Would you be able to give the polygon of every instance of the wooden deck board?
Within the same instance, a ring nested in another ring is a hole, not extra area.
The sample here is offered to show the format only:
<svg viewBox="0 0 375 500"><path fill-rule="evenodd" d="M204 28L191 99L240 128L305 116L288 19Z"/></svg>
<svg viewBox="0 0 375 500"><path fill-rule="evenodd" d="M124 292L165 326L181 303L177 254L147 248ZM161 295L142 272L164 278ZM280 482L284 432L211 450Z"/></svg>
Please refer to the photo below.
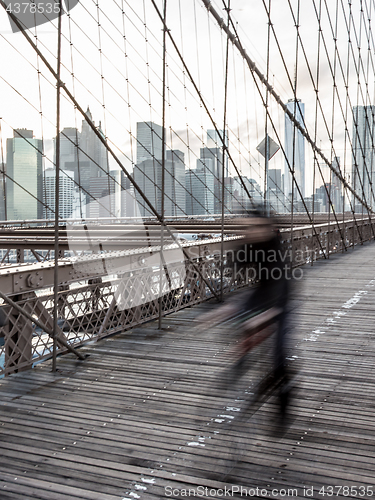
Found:
<svg viewBox="0 0 375 500"><path fill-rule="evenodd" d="M199 424L207 420L207 407L216 401L208 395L215 387L217 374L229 362L233 341L233 333L227 324L202 332L197 318L202 312L210 310L215 305L207 303L197 307L184 309L163 319L163 329L159 332L155 322L81 348L89 357L82 363L70 355L58 358L58 372L52 375L49 362L38 365L34 370L0 380L0 448L2 458L0 468L0 499L96 500L151 499L167 498L165 488L223 487L223 483L208 478L204 470L210 462L209 442L200 454L190 444L196 441L200 433ZM303 487L314 487L313 498L325 498L318 493L322 486L360 485L372 486L375 494L375 425L373 421L375 385L374 363L375 359L374 313L375 295L375 243L303 268L304 278L295 289L292 348L293 364L299 367L298 388L291 403L292 425L286 434L276 437L272 432L272 419L278 411L272 398L262 407L244 432L244 457L228 487L235 485L264 488L269 492L274 488L298 488L298 498L304 498ZM230 447L231 432L222 439ZM342 492L334 498L352 498ZM289 498L281 495L272 498Z"/></svg>

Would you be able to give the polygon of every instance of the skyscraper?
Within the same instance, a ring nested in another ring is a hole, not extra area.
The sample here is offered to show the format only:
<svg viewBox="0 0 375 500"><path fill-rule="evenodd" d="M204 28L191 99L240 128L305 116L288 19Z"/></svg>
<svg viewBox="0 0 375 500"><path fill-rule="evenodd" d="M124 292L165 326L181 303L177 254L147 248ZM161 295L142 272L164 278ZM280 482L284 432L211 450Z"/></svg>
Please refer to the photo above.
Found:
<svg viewBox="0 0 375 500"><path fill-rule="evenodd" d="M88 205L87 217L96 216L89 213L92 200L94 195L90 192L90 187L95 185L99 182L91 179L105 178L109 170L108 153L105 146L91 127L85 118L82 122L81 133L75 128L68 127L63 129L60 135L60 169L74 171L74 182L77 187L82 188L79 196L84 195L84 203ZM95 124L90 110L88 106L86 113L87 118ZM104 138L104 134L101 128L100 122L96 128L100 135ZM56 148L55 150L55 162L56 160Z"/></svg>
<svg viewBox="0 0 375 500"><path fill-rule="evenodd" d="M260 186L254 179L249 179L245 176L242 176L241 179L236 175L233 179L233 213L242 213L245 211L249 211L258 205L263 204L264 202ZM246 190L244 187L245 184Z"/></svg>
<svg viewBox="0 0 375 500"><path fill-rule="evenodd" d="M108 178L96 177L90 178L90 190L91 198L88 206L90 218L100 218L104 217L109 218L116 218L121 216L121 171L119 170L109 171L110 176Z"/></svg>
<svg viewBox="0 0 375 500"><path fill-rule="evenodd" d="M134 169L134 179L153 207L157 210L158 190L158 179L159 177L158 172L162 164L162 138L163 130L161 126L151 122L137 122L137 163ZM140 194L136 191L136 199L139 204L141 216L149 216L153 215Z"/></svg>
<svg viewBox="0 0 375 500"><path fill-rule="evenodd" d="M281 213L286 211L285 206L285 201L283 197L283 193L282 178L281 169L268 169L268 179L267 188L268 192L267 194L267 198L270 204L270 208L277 213Z"/></svg>
<svg viewBox="0 0 375 500"><path fill-rule="evenodd" d="M140 212L139 207L137 201L136 202L135 190L133 185L123 171L121 171L121 217L140 217Z"/></svg>
<svg viewBox="0 0 375 500"><path fill-rule="evenodd" d="M185 214L185 175L184 154L178 150L170 150L166 151L164 162L162 156L162 127L152 122L142 122L137 124L137 163L134 169L134 179L149 201L159 214L161 214L162 206L162 170L164 164L164 216L175 216ZM138 192L136 198L140 208L140 212L142 216L149 216L154 215Z"/></svg>
<svg viewBox="0 0 375 500"><path fill-rule="evenodd" d="M353 149L352 172L352 187L358 194L362 198L366 201L369 206L374 206L374 197L372 187L372 182L374 181L375 167L375 157L374 153L375 139L375 106L355 106L353 109L353 130L352 145ZM363 210L359 205L355 208L358 210ZM358 204L357 199L354 203Z"/></svg>
<svg viewBox="0 0 375 500"><path fill-rule="evenodd" d="M162 159L162 147L163 127L152 122L137 122L137 165L144 161L153 159L160 160Z"/></svg>
<svg viewBox="0 0 375 500"><path fill-rule="evenodd" d="M296 181L303 198L305 195L305 146L304 137L286 113L285 115L285 155L284 190L287 206L291 203L292 183L292 176L290 172L290 167L294 172ZM290 99L287 104L286 107L304 129L304 122L305 106L300 99ZM298 200L300 197L295 185L294 188L294 200Z"/></svg>
<svg viewBox="0 0 375 500"><path fill-rule="evenodd" d="M184 153L179 150L166 150L165 171L165 192L169 196L164 198L164 207L165 215L172 216L182 216L186 214L185 185L185 172ZM159 191L160 197L157 205L161 207L161 191ZM161 178L160 180L160 186L161 184Z"/></svg>
<svg viewBox="0 0 375 500"><path fill-rule="evenodd" d="M60 133L60 169L73 171L75 175L75 180L78 173L78 156L80 140L80 132L76 128L66 127ZM55 150L54 162L56 165L56 139L54 140Z"/></svg>
<svg viewBox="0 0 375 500"><path fill-rule="evenodd" d="M331 191L330 195L333 208L336 212L343 212L343 202L344 198L343 193L343 186L341 181L337 175L332 172L331 177ZM340 171L340 157L335 157L332 163L336 170Z"/></svg>
<svg viewBox="0 0 375 500"><path fill-rule="evenodd" d="M212 147L217 147L222 148L222 141L224 132L225 131L221 130L216 131L216 129L208 129L207 132L207 147L211 148ZM228 130L226 130L225 133L225 144L228 148L229 141L228 140Z"/></svg>
<svg viewBox="0 0 375 500"><path fill-rule="evenodd" d="M201 163L201 160L197 159L197 167L195 170L191 169L186 171L186 212L190 215L210 215L214 213L215 200L214 195L214 177L211 169Z"/></svg>
<svg viewBox="0 0 375 500"><path fill-rule="evenodd" d="M12 220L39 219L43 218L43 169L42 165L43 149L42 140L33 138L33 130L19 129L15 129L13 138L7 139L7 173L8 177L6 185L6 193L7 215L8 220Z"/></svg>
<svg viewBox="0 0 375 500"><path fill-rule="evenodd" d="M59 183L59 217L66 219L70 218L72 215L75 197L74 171L64 171L60 170ZM56 175L56 169L47 169L45 172L45 178L44 182L45 190L45 202L48 208L44 208L45 218L50 219L54 219L55 215L54 210L55 212Z"/></svg>
<svg viewBox="0 0 375 500"><path fill-rule="evenodd" d="M109 169L108 160L108 154L107 149L90 126L87 120L85 118L82 122L82 127L79 142L80 149L79 150L78 163L80 184L85 190L89 192L92 178L105 177L108 173ZM93 121L92 115L89 107L86 112L86 116L92 121ZM101 122L100 121L97 130L104 139L104 134L101 128ZM87 203L90 203L90 198L87 194L86 197Z"/></svg>
<svg viewBox="0 0 375 500"><path fill-rule="evenodd" d="M200 164L199 168L201 171L206 170L210 172L213 177L214 181L214 213L221 213L222 191L222 179L223 157L223 153L222 148L218 147L214 147L210 148L206 147L207 148L200 148Z"/></svg>

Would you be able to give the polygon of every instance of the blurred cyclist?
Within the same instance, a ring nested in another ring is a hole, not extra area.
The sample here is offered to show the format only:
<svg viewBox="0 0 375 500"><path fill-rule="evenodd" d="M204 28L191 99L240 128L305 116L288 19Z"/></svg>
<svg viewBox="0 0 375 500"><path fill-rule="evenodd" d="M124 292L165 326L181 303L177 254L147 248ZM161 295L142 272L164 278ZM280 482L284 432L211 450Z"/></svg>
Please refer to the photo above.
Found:
<svg viewBox="0 0 375 500"><path fill-rule="evenodd" d="M287 253L282 251L280 233L275 226L271 218L264 216L259 212L254 216L242 221L245 226L244 235L244 243L237 255L241 255L241 262L244 258L248 270L251 265L255 285L243 293L242 308L249 312L250 319L244 321L241 329L243 337L240 347L240 357L233 367L232 372L234 376L241 376L244 368L244 363L247 353L274 332L276 326L276 332L273 358L274 362L272 374L274 384L278 383L280 387L279 394L280 412L283 419L285 417L289 398L290 386L286 363L286 340L288 328L288 305L290 290L290 282L288 278L290 263L286 261Z"/></svg>
<svg viewBox="0 0 375 500"><path fill-rule="evenodd" d="M277 387L280 409L281 423L285 422L290 390L290 383L286 360L286 343L288 328L288 303L290 292L290 264L287 260L288 252L282 249L280 235L271 218L263 215L259 211L250 216L237 221L243 226L241 245L234 250L231 264L235 273L242 269L251 277L252 286L227 304L203 317L207 326L224 322L231 318L240 321L240 329L241 339L238 350L238 359L226 372L223 383L227 387L236 382L249 368L247 363L248 353L275 332L275 341L273 345L273 364L269 370L269 376L265 378L258 388L259 398L272 387Z"/></svg>

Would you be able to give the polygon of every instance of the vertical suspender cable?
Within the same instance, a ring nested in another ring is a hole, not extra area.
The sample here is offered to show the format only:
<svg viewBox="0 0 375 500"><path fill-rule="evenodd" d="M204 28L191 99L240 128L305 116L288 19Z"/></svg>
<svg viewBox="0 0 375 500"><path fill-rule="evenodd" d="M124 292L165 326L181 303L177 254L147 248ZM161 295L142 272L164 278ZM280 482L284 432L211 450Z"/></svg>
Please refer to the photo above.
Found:
<svg viewBox="0 0 375 500"><path fill-rule="evenodd" d="M162 327L163 299L163 271L165 267L163 255L164 237L164 218L165 220L164 207L165 181L165 153L166 155L165 146L166 139L165 128L165 112L166 90L166 10L167 0L164 0L163 11L163 58L162 65L163 63L162 92L162 163L161 168L162 172L161 181L161 208L160 212L161 220L161 230L160 253L160 271L159 284L160 288L159 293L159 322L158 326L160 330Z"/></svg>
<svg viewBox="0 0 375 500"><path fill-rule="evenodd" d="M346 74L346 81L348 86L350 71L350 60L351 38L351 18L349 18L349 24L347 27L348 42L347 47ZM348 201L349 201L352 214L353 221L352 238L352 248L354 251L355 243L355 227L356 229L355 204L356 200L353 196L352 203L350 199L351 194L348 192ZM355 169L352 168L351 171L352 176L351 183L355 193L355 179L356 181ZM351 108L350 103L350 97L348 92L346 92L346 118L347 116L347 110ZM354 134L353 135L351 144L352 150L352 156L354 156L354 144L356 144L357 140ZM358 120L354 116L354 109L351 109L353 117L353 131ZM356 169L356 159L352 160ZM341 6L344 13L342 1L341 0ZM348 130L348 124L346 121L346 127Z"/></svg>
<svg viewBox="0 0 375 500"><path fill-rule="evenodd" d="M314 141L316 143L317 139L318 119L318 109L319 103L318 94L319 88L320 66L320 57L321 35L321 0L319 0L318 27L319 27L318 32L317 60L316 86L315 113ZM312 207L312 224L315 224L315 195L316 173L316 168L318 160L315 150L314 153L313 180ZM312 231L313 236L312 245L311 262L312 266L314 262L315 251L314 238L314 232ZM323 184L325 179L322 176Z"/></svg>
<svg viewBox="0 0 375 500"><path fill-rule="evenodd" d="M361 55L360 48L361 31L362 23L362 16L360 16L360 24L359 29L360 33L357 35L358 55L357 71L358 87L358 92L357 103L359 103L359 93L361 93L362 101L364 105L365 119L365 131L369 126L369 121L368 116L367 109L363 101L363 97L360 82ZM363 163L362 168L362 180L361 185L363 198L367 201L365 190L366 171L368 175L368 171L366 161L366 152L368 147L367 140L367 134L365 133L363 140L363 142L360 138L361 146L361 154ZM361 204L361 245L363 245L363 239L364 235L363 228L363 222L364 208ZM360 8L362 12L362 1L360 1ZM354 54L353 57L354 60ZM360 179L360 173L359 176Z"/></svg>
<svg viewBox="0 0 375 500"><path fill-rule="evenodd" d="M337 30L333 30L333 25L330 18L327 0L324 0L327 12L329 22L335 44L335 60L337 58L346 90L346 105L344 113L341 103L340 94L335 85L337 99L341 110L345 125L345 144L347 140L353 149L352 139L350 139L347 124L348 124L347 117L348 106L353 109L350 102L349 83L350 54L352 53L354 67L356 68L357 64L354 58L354 52L352 48L351 35L350 36L352 20L351 5L349 2L350 15L348 20L345 12L343 0L341 0L342 13L344 17L348 35L348 45L347 74L345 78L341 59L337 47ZM370 212L373 213L373 210L368 205L367 201L362 199L358 195L342 175L341 168L336 169L338 174L333 170L333 172L341 181L345 190L350 192L354 195L354 199L358 199L368 212L370 224L371 218ZM359 238L361 238L358 223L355 216L355 211L349 195L348 200L352 212L354 224L353 229L357 228ZM355 179L359 174L359 170L357 162L353 161L353 172ZM359 43L361 35L359 39L354 28L354 35L357 40L359 51L360 51ZM336 7L336 28L338 19L338 1ZM335 73L330 65L332 76L335 81ZM354 110L353 113L353 127L356 127L356 122L354 119ZM323 41L328 58L327 48L324 41L324 36L322 35ZM357 100L360 94L363 100L363 94L362 90L357 95ZM362 59L359 56L359 63L363 68ZM361 141L356 137L355 142L359 140L361 150L362 148ZM371 229L375 238L375 233L371 223ZM345 239L342 240L346 250ZM360 177L359 179L362 188L362 182ZM346 155L346 150L344 147L344 155ZM329 200L331 207L333 201ZM353 140L357 134L353 134ZM366 91L366 95L369 96L368 91ZM333 207L331 211L335 214ZM334 149L332 142L332 151ZM365 166L366 171L369 169ZM366 88L368 84L366 80ZM334 63L333 68L336 68ZM327 196L329 194L327 189ZM353 231L353 238L355 234ZM362 7L361 12L363 13Z"/></svg>
<svg viewBox="0 0 375 500"><path fill-rule="evenodd" d="M374 184L374 171L375 167L374 162L374 158L372 154L371 159L371 177L370 182L372 194L372 199L370 199L370 206L373 207L375 203L375 195L373 191L372 192L372 188ZM370 5L370 12L368 12L369 28L368 29L368 36L367 40L368 44L368 61L371 57L371 62L372 60L371 55L371 51L370 40L372 39L371 16L371 3ZM372 136L375 134L374 126L375 120L375 116L373 107L372 109ZM374 148L374 137L372 137L372 144L372 148ZM367 7L367 11L368 11L368 7ZM373 63L372 66L373 68ZM375 239L375 234L374 237Z"/></svg>
<svg viewBox="0 0 375 500"><path fill-rule="evenodd" d="M44 120L43 111L43 106L41 81L40 60L39 55L37 55L37 65L36 63L37 71L38 89L40 121L41 127L41 140L42 138L41 146L42 158L46 157L45 156L45 147L44 128L43 124ZM43 176L42 183L44 191L46 193L46 184L45 171L42 165L42 178ZM36 22L35 31L35 44L38 45L37 26ZM47 214L48 214L47 210L43 206L42 208L44 213L43 218L48 218ZM44 201L43 193L43 189L41 196ZM35 20L36 14L35 12L34 18ZM40 206L39 202L37 206ZM36 211L39 212L39 209ZM37 191L38 194L38 188Z"/></svg>
<svg viewBox="0 0 375 500"><path fill-rule="evenodd" d="M264 181L264 213L267 214L268 212L268 174L269 152L268 127L268 110L269 94L268 89L266 86L265 108L266 106L265 113L265 158ZM267 46L267 65L266 74L267 82L269 79L269 68L270 46L271 18L271 0L269 0L268 13L268 23Z"/></svg>
<svg viewBox="0 0 375 500"><path fill-rule="evenodd" d="M344 241L342 247L342 252L347 251L346 244L347 236L347 231L345 225L345 199L346 193L345 186L340 182L340 203L341 201L341 192L342 194L342 224L344 236ZM344 147L343 170L343 177L346 178L346 170L347 138L347 107L348 100L346 99L345 113L344 118L345 129L344 142ZM336 0L336 8L335 31L334 37L335 49L335 58L339 60L339 64L341 65L341 61L338 56L337 39L338 41L338 20L339 0ZM337 86L335 82L335 88L337 93Z"/></svg>
<svg viewBox="0 0 375 500"><path fill-rule="evenodd" d="M224 222L225 194L224 190L225 186L225 177L226 171L225 167L226 157L226 146L227 142L226 131L226 127L227 99L228 77L229 46L229 36L227 33L226 49L225 72L224 102L223 136L222 151L221 195L221 264L220 274L221 278L221 301L223 301L223 291L224 269ZM229 31L230 17L230 0L229 0L226 8L227 14L227 25Z"/></svg>
<svg viewBox="0 0 375 500"><path fill-rule="evenodd" d="M58 36L57 59L57 75L56 84L57 88L56 107L56 154L55 177L55 229L54 252L54 298L53 321L54 325L53 330L53 351L52 372L56 371L57 334L58 322L58 289L59 285L58 270L59 246L59 191L60 161L60 103L61 91L60 87L61 63L61 37L62 15L62 7L61 0L55 0L58 5L59 14L58 19Z"/></svg>
<svg viewBox="0 0 375 500"><path fill-rule="evenodd" d="M101 10L99 6L99 0L97 0L96 6L97 8L98 39L98 44L100 63L101 86L102 94L102 106L103 112L104 132L101 128L101 132L103 132L106 140L107 140L106 113L105 88L105 82L103 66L103 55L101 39L102 40L101 30L102 32L100 14ZM115 192L115 185L113 185L113 195L111 192L111 185L109 171L109 163L108 152L106 149L106 156L105 167L107 180L108 196L108 216L119 217L116 213ZM101 154L99 155L100 159L99 162L102 162ZM112 204L113 206L113 213L112 210Z"/></svg>
<svg viewBox="0 0 375 500"><path fill-rule="evenodd" d="M291 204L291 225L290 229L291 247L291 266L293 266L294 252L293 236L294 222L294 194L295 174L295 164L296 142L296 123L294 120L293 133L293 137L292 146L293 150L292 157L292 189ZM298 61L299 32L300 1L298 0L297 12L296 29L296 45L295 64L294 87L294 102L293 117L296 121L297 93L297 83ZM300 111L299 117L301 115L301 111L299 107L298 108Z"/></svg>
<svg viewBox="0 0 375 500"><path fill-rule="evenodd" d="M0 202L4 204L4 220L7 220L7 214L6 193L6 189L5 178L6 180L5 171L5 163L4 159L3 142L2 135L1 120L2 120L0 117L0 145L1 163L2 167L1 171L2 175L3 187L2 200L1 198Z"/></svg>
<svg viewBox="0 0 375 500"><path fill-rule="evenodd" d="M332 120L331 125L332 127L330 136L331 144L331 154L330 158L331 164L335 158L336 159L335 155L334 140L334 134L335 112L335 100L336 70L336 57L337 55L335 50L334 54L333 69L333 75L332 73L333 81L332 106ZM330 254L330 245L332 240L332 246L334 243L333 238L331 238L331 212L333 213L339 208L334 206L334 202L332 200L332 183L335 179L332 174L332 170L330 170L330 177L328 199L329 197L328 216L328 223L327 246L327 257L329 260ZM337 160L336 168L341 169L338 160ZM336 13L336 21L337 19L337 11ZM339 224L338 219L336 224Z"/></svg>

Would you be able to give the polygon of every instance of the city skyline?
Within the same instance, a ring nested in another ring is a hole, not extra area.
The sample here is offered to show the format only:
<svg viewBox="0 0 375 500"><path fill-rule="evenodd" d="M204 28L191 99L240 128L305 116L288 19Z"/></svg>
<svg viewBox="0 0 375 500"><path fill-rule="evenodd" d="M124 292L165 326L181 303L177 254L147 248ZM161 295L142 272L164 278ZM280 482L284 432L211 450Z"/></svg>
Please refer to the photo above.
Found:
<svg viewBox="0 0 375 500"><path fill-rule="evenodd" d="M66 127L60 132L61 150L60 158L61 194L65 204L59 206L60 214L63 218L78 217L122 216L127 210L122 209L122 194L114 195L125 189L123 172L116 170L108 172L108 155L105 147L88 125L87 120L82 120L81 132L74 127ZM187 168L183 151L165 149L165 185L164 216L213 214L221 212L222 150L218 145L219 133L223 138L223 131L207 130L207 145L199 149L200 155L194 168ZM33 130L17 129L14 133L15 138L7 140L7 163L11 167L7 171L8 179L5 183L6 204L2 210L3 218L6 210L8 220L22 218L21 208L15 211L12 199L15 184L10 182L11 172L15 172L16 183L23 165L22 160L18 161L20 141L25 141L26 155L35 152L34 171L44 178L43 188L33 195L39 200L37 211L26 210L27 215L34 213L35 218L51 217L54 210L53 192L54 169L42 169L43 143L34 137ZM134 166L134 179L159 213L161 209L162 138L163 131L161 126L152 122L137 122L137 162ZM353 153L352 179L362 182L368 164L372 163L374 153L369 151L372 128L366 115L373 116L374 108L354 107L358 117L358 125L354 128L362 154ZM296 179L302 194L312 210L312 197L305 197L304 137L297 131L294 137L290 119L285 117L285 151L289 158L290 165L294 161ZM291 197L286 195L287 189L286 177L290 169L286 160L284 174L281 169L270 168L268 172L268 191L267 198L272 208L277 212L290 211ZM230 174L226 164L224 168L226 175L224 180L225 192L224 201L226 214L248 205L246 192L236 176ZM314 210L328 211L328 205L325 185L330 186L333 207L341 211L343 203L338 178L333 176L314 190ZM264 193L257 180L242 176L257 204L261 203ZM132 188L132 196L138 202L143 217L152 215L142 199ZM299 121L304 121L304 103L298 100ZM297 106L292 98L287 104L289 110L297 113ZM295 209L302 212L304 208L295 195ZM340 171L339 158L333 161L333 167ZM117 201L97 201L113 195ZM14 144L18 144L17 152L10 154ZM224 134L229 148L229 131ZM94 120L88 106L87 117ZM107 171L111 178L103 184ZM100 122L96 129L102 134ZM358 169L358 164L362 164L362 172ZM293 154L293 140L296 148ZM367 180L367 194L370 188ZM15 189L22 189L22 183ZM136 213L134 206L130 212Z"/></svg>
<svg viewBox="0 0 375 500"><path fill-rule="evenodd" d="M143 7L135 3L133 12L123 13L123 20L114 5L98 6L103 18L99 27L91 11L92 7L78 4L71 12L71 18L63 17L62 79L85 111L88 101L91 111L118 157L129 172L136 163L136 123L140 121L162 123L161 80L161 45L160 20L151 5ZM198 94L176 54L169 45L166 72L169 89L166 94L167 149L183 151L187 168L195 170L200 148L208 146L206 137L216 124L219 131L223 129L225 56L221 42L221 33L213 21L208 33L205 16L195 16L187 4L168 6L168 22L173 28L172 36L186 60L186 66L199 88ZM243 1L237 0L231 7L231 16L239 21L237 28L244 48L263 75L267 74L272 85L284 104L295 94L304 104L306 130L329 159L339 155L342 160L342 168L348 172L352 169L349 151L350 141L345 141L344 121L339 107L327 106L329 78L330 56L323 54L317 71L328 76L320 79L320 94L326 100L317 103L315 70L310 73L303 59L294 59L296 41L292 35L296 29L294 6L283 7L281 2L273 6L272 24L284 57L283 62L275 44L270 44L270 57L267 59L267 39L261 26L267 21L267 13L260 3L251 9ZM0 21L7 49L2 51L3 79L0 83L0 91L8 97L4 100L1 115L2 136L4 141L12 135L12 129L22 126L35 132L35 137L43 139L45 169L53 166L53 131L55 127L55 87L48 78L40 79L34 65L30 65L32 50L25 44L22 35L10 33L8 16L3 12ZM266 119L264 104L248 68L244 70L242 57L235 51L230 53L226 126L229 133L227 140L234 163L241 166L242 174L264 186L263 160L256 151L255 145L263 139ZM299 14L299 36L305 40L304 50L307 58L312 58L319 43L316 14L311 5L304 5ZM342 74L337 75L334 89L340 102L347 100L355 105L366 104L368 97L357 94L353 55L346 72L351 81L345 82ZM81 115L63 92L61 111L61 129L80 129ZM268 132L280 146L285 143L283 126L274 99L269 100ZM56 41L53 24L37 27L41 51L55 55ZM306 197L315 191L312 173L316 165L312 149L306 146L305 159L307 177L303 185ZM342 26L335 35L335 48L342 57L347 40ZM196 24L196 37L182 48L180 41L189 35L189 23ZM285 170L283 154L278 153L268 168ZM327 114L327 122L336 135L335 150L331 151L330 132L325 125L323 113ZM322 15L321 24L334 16L335 6L330 5ZM228 178L237 176L229 160L225 166ZM359 6L351 5L351 16L361 16ZM353 116L349 111L345 127L352 129ZM109 157L108 171L117 168L113 159ZM373 82L369 81L367 93L373 93ZM210 114L201 113L205 104ZM205 43L209 51L199 50ZM17 78L18 71L19 67L23 78ZM216 130L212 141L217 143ZM102 35L101 42L98 37L98 28ZM319 182L328 182L329 176Z"/></svg>

